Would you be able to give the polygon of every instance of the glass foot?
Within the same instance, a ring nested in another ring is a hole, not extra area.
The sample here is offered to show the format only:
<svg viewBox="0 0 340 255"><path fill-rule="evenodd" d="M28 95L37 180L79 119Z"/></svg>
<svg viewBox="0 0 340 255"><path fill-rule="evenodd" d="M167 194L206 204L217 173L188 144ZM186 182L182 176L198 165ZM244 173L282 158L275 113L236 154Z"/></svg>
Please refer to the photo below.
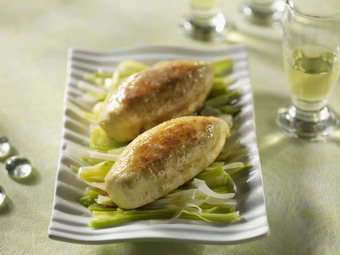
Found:
<svg viewBox="0 0 340 255"><path fill-rule="evenodd" d="M267 5L254 4L250 2L244 2L240 7L240 11L242 16L249 22L258 25L262 26L275 27L280 27L282 23L282 21L284 10L284 3L280 1L275 1L273 4Z"/></svg>
<svg viewBox="0 0 340 255"><path fill-rule="evenodd" d="M339 124L339 120L334 112L329 109L330 108L325 107L318 111L314 112L300 110L294 106L279 109L277 119L277 124L286 135L293 137L300 137L308 139L314 141L326 141L330 139L334 136L336 131Z"/></svg>
<svg viewBox="0 0 340 255"><path fill-rule="evenodd" d="M217 15L211 23L212 24L203 25L198 22L196 22L192 19L183 17L179 22L179 27L180 31L190 38L201 41L208 42L220 42L225 40L227 35L230 31L232 29L232 25L226 21L224 16L222 13Z"/></svg>

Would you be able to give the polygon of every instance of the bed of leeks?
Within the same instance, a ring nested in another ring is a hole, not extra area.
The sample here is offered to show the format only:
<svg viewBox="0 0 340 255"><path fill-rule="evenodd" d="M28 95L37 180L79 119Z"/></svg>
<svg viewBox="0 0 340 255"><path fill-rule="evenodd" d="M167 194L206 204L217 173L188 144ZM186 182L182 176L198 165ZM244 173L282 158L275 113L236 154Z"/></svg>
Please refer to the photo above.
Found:
<svg viewBox="0 0 340 255"><path fill-rule="evenodd" d="M67 153L83 161L83 167L70 166L71 170L75 172L81 181L87 184L86 195L79 200L81 204L90 210L94 218L88 225L94 228L110 227L116 224L139 220L170 221L178 218L211 222L232 222L239 219L239 212L235 210L236 202L234 198L237 188L231 177L251 167L241 162L233 162L234 158L244 153L239 143L231 146L218 157L214 163L194 178L162 198L142 207L130 210L126 210L118 207L114 204L105 191L104 178L127 144L116 142L110 139L97 123L97 118L101 107L108 94L119 86L130 75L148 68L145 64L132 60L121 61L113 73L100 69L94 73L88 73L84 75L84 80L78 83L78 88L86 93L77 99L92 110L85 110L70 102L67 102L67 108L82 117L90 123L90 141L88 147L72 144L68 144L66 148ZM233 62L231 58L226 57L219 60L214 61L215 67L214 83L204 106L198 114L208 116L214 116L222 118L232 125L233 117L241 110L235 106L240 90L230 90L229 86L235 82L235 78L231 75Z"/></svg>

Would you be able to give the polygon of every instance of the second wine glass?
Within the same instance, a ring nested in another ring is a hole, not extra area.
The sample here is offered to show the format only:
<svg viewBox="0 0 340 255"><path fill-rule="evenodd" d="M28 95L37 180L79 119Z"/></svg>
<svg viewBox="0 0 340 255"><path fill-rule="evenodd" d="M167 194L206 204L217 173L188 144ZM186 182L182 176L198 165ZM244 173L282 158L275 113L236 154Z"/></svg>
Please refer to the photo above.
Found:
<svg viewBox="0 0 340 255"><path fill-rule="evenodd" d="M226 19L224 15L221 10L224 0L189 0L190 11L187 15L180 19L179 23L179 27L182 32L189 37L200 41L213 42L217 42L225 40L228 33L231 30L232 26Z"/></svg>

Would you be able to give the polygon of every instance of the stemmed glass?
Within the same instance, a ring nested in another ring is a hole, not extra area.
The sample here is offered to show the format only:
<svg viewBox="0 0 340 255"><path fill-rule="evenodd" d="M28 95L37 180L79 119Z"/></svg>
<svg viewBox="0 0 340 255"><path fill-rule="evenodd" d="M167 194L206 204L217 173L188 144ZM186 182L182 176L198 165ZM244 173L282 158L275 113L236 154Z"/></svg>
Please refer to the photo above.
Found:
<svg viewBox="0 0 340 255"><path fill-rule="evenodd" d="M265 26L269 26L276 27L281 26L285 3L281 0L245 0L240 7L240 11L242 15L247 20L251 23L258 25Z"/></svg>
<svg viewBox="0 0 340 255"><path fill-rule="evenodd" d="M225 40L226 36L232 27L231 23L227 22L221 10L221 7L223 3L223 0L189 0L190 10L189 14L180 19L179 24L180 31L192 38L197 40L211 42L217 42Z"/></svg>
<svg viewBox="0 0 340 255"><path fill-rule="evenodd" d="M340 14L326 16L305 14L295 8L293 1L288 0L284 19L283 32L283 51L285 70L289 86L292 93L292 99L293 105L289 107L279 109L278 113L277 122L280 128L288 135L302 137L314 140L326 140L330 138L335 134L339 121L336 115L327 105L328 98L339 77L340 69Z"/></svg>

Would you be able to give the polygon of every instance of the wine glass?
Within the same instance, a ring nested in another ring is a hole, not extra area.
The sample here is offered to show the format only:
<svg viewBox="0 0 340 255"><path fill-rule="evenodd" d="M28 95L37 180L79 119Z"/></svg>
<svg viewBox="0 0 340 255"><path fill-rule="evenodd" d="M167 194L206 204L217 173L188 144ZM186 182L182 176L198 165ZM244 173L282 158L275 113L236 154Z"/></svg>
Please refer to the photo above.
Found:
<svg viewBox="0 0 340 255"><path fill-rule="evenodd" d="M312 140L328 140L335 134L339 121L336 115L327 105L328 98L339 77L340 69L340 14L333 14L330 16L315 15L305 14L301 11L294 8L294 1L287 0L287 6L284 18L283 27L283 51L285 71L288 82L292 95L292 105L286 108L279 109L277 119L278 126L288 135L296 137L303 137ZM324 0L323 4L327 5L327 0Z"/></svg>
<svg viewBox="0 0 340 255"><path fill-rule="evenodd" d="M225 40L228 33L232 27L231 23L227 22L221 10L222 5L224 1L222 0L189 0L190 11L189 14L180 19L179 24L180 31L191 38L201 41L213 42L217 42Z"/></svg>
<svg viewBox="0 0 340 255"><path fill-rule="evenodd" d="M281 26L284 9L285 5L282 0L247 0L241 3L240 10L242 16L251 23L258 25L264 26L268 26L277 27Z"/></svg>

